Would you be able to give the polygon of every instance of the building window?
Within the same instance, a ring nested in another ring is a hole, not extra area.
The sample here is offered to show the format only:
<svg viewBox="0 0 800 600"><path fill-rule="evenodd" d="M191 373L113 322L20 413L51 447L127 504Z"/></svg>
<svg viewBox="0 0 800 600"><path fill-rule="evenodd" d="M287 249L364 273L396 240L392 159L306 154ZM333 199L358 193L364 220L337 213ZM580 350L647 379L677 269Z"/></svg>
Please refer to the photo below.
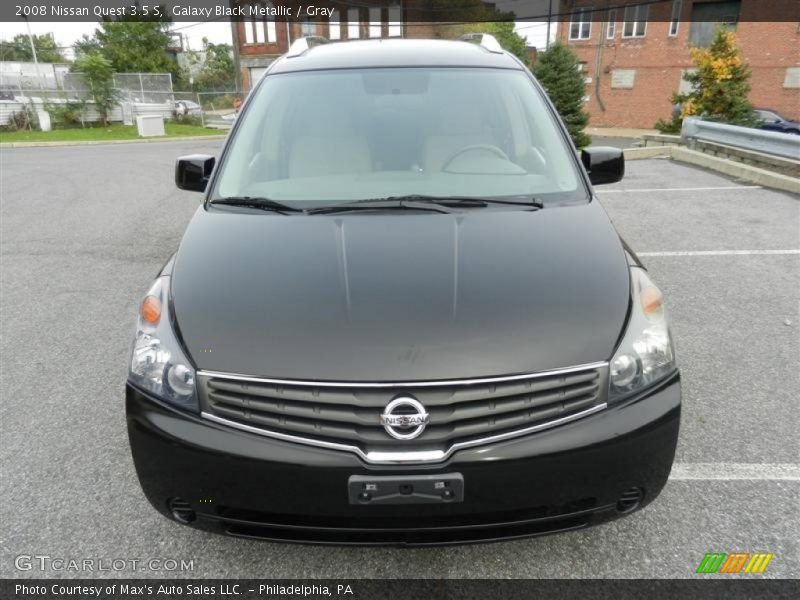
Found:
<svg viewBox="0 0 800 600"><path fill-rule="evenodd" d="M268 19L264 23L266 34L266 39L267 43L276 43L277 39L276 24L274 20Z"/></svg>
<svg viewBox="0 0 800 600"><path fill-rule="evenodd" d="M305 17L301 22L301 26L300 31L302 37L311 36L316 35L316 25L314 21L309 17Z"/></svg>
<svg viewBox="0 0 800 600"><path fill-rule="evenodd" d="M571 14L571 19L569 37L570 40L585 40L590 38L591 32L591 20L592 12L591 7L574 8Z"/></svg>
<svg viewBox="0 0 800 600"><path fill-rule="evenodd" d="M348 28L347 26L348 39L358 39L360 36L359 9L355 8L350 8L347 13L348 19Z"/></svg>
<svg viewBox="0 0 800 600"><path fill-rule="evenodd" d="M339 14L339 10L333 10L330 15L329 20L329 31L328 38L331 40L337 40L341 39L341 26Z"/></svg>
<svg viewBox="0 0 800 600"><path fill-rule="evenodd" d="M682 0L673 0L671 17L669 29L669 37L676 37L678 33L682 4Z"/></svg>
<svg viewBox="0 0 800 600"><path fill-rule="evenodd" d="M265 20L261 21L253 19L248 19L243 21L245 35L244 44L254 44L275 43L276 39L276 26L274 20Z"/></svg>
<svg viewBox="0 0 800 600"><path fill-rule="evenodd" d="M369 38L380 38L382 25L381 24L381 7L373 7L369 9Z"/></svg>
<svg viewBox="0 0 800 600"><path fill-rule="evenodd" d="M255 44L255 22L251 20L244 20L243 24L245 32L245 44Z"/></svg>
<svg viewBox="0 0 800 600"><path fill-rule="evenodd" d="M626 7L624 13L623 38L639 37L645 37L648 9L648 5L635 5Z"/></svg>
<svg viewBox="0 0 800 600"><path fill-rule="evenodd" d="M608 12L608 18L606 35L607 39L614 39L616 26L617 13L616 9L610 9Z"/></svg>
<svg viewBox="0 0 800 600"><path fill-rule="evenodd" d="M741 4L739 0L732 1L693 3L692 8L691 24L689 34L689 43L694 46L703 47L709 46L719 26L732 31L736 29L736 25L739 19Z"/></svg>
<svg viewBox="0 0 800 600"><path fill-rule="evenodd" d="M389 7L388 14L388 37L402 37L402 17L401 8L398 6Z"/></svg>

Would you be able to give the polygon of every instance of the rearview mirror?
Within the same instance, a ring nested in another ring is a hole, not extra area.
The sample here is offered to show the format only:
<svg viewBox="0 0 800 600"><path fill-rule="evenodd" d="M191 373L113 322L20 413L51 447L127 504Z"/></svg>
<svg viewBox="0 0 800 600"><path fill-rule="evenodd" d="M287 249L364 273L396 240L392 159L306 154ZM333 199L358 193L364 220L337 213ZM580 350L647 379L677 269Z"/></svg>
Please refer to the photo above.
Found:
<svg viewBox="0 0 800 600"><path fill-rule="evenodd" d="M582 162L588 172L590 180L593 185L597 185L618 182L623 178L625 171L624 156L622 150L614 147L588 147L582 150L581 157Z"/></svg>
<svg viewBox="0 0 800 600"><path fill-rule="evenodd" d="M184 190L202 192L205 190L216 159L212 156L199 154L180 157L176 160L175 169L175 182L177 187Z"/></svg>

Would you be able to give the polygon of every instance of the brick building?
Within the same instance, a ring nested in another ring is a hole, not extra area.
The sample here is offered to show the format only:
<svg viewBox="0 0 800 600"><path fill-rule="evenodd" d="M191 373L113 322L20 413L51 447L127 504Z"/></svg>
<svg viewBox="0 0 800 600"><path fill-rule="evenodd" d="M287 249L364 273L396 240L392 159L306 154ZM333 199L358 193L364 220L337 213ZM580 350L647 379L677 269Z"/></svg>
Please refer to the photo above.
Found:
<svg viewBox="0 0 800 600"><path fill-rule="evenodd" d="M333 8L335 12L328 18L308 18L300 21L256 20L235 21L231 22L233 43L238 56L242 89L249 90L271 62L287 51L292 42L300 37L313 35L325 37L331 40L340 40L411 37L416 38L434 38L436 25L425 20L431 18L427 11L428 3L424 0L370 0L366 2L349 3L345 0L341 2L326 2L324 6ZM271 5L268 1L261 1L262 5Z"/></svg>
<svg viewBox="0 0 800 600"><path fill-rule="evenodd" d="M769 0L769 10L785 19L794 14L794 21L763 21L766 3L761 0L667 0L644 5L614 8L614 4L624 4L625 0L561 0L561 12L566 18L558 26L558 36L576 51L582 63L586 79L587 108L592 126L651 128L657 119L671 117L670 95L687 85L681 80L684 70L692 68L689 47L708 45L719 23L736 31L742 56L752 71L750 101L757 107L771 108L789 118L800 119L800 27L796 0Z"/></svg>

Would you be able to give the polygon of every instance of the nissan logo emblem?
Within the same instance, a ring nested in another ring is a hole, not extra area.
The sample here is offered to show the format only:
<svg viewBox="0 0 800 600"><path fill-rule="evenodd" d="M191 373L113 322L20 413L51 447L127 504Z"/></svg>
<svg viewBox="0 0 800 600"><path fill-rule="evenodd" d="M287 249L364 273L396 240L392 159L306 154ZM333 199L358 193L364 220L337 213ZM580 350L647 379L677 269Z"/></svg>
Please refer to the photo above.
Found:
<svg viewBox="0 0 800 600"><path fill-rule="evenodd" d="M429 421L429 415L422 404L413 397L397 397L387 405L380 417L380 421L389 435L396 439L403 440L411 440L421 435Z"/></svg>

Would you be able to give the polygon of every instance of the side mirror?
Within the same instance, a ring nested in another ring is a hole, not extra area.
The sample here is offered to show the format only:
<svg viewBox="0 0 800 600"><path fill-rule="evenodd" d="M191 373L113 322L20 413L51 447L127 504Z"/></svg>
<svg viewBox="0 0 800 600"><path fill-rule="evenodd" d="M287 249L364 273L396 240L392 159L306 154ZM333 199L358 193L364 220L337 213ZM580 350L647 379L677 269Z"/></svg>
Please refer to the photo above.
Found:
<svg viewBox="0 0 800 600"><path fill-rule="evenodd" d="M201 192L205 191L209 178L215 163L215 157L206 155L188 155L177 159L175 165L175 182L177 187L184 190Z"/></svg>
<svg viewBox="0 0 800 600"><path fill-rule="evenodd" d="M612 183L620 181L624 177L625 169L623 150L612 147L599 147L588 147L582 150L581 157L582 162L588 172L591 183L595 185Z"/></svg>

